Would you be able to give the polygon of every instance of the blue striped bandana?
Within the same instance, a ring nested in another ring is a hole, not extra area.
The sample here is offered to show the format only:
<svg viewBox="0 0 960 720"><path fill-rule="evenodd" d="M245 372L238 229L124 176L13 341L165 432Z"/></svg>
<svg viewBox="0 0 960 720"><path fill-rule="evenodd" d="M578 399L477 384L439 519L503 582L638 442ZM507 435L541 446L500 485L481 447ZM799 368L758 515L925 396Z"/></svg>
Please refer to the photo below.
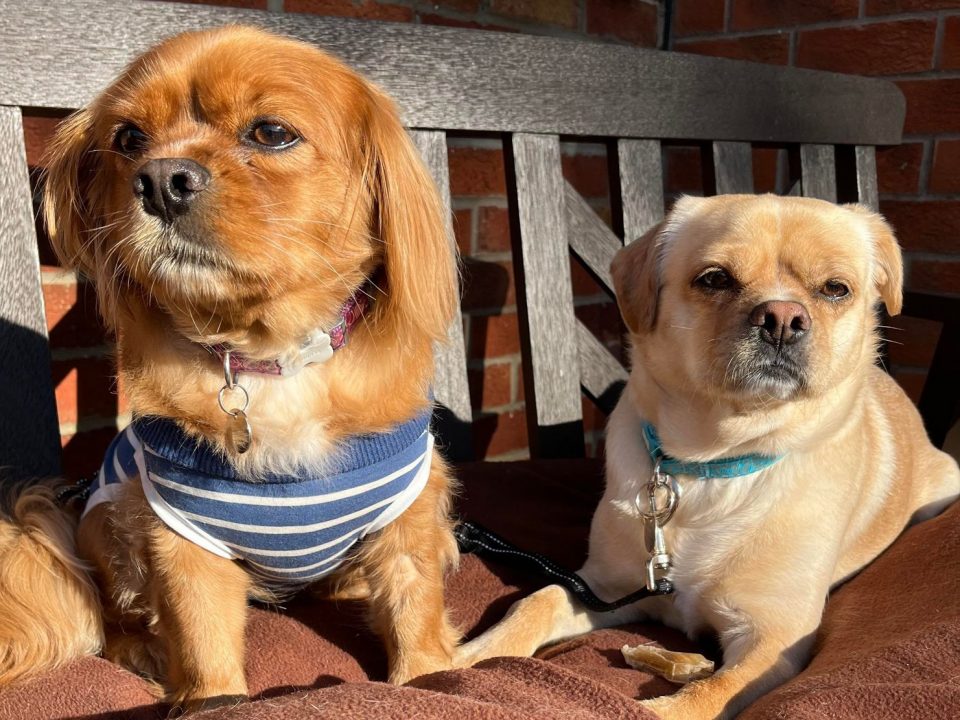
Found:
<svg viewBox="0 0 960 720"><path fill-rule="evenodd" d="M244 560L254 574L276 587L302 585L326 575L348 558L348 553L361 538L386 526L411 505L428 481L433 444L429 411L382 434L355 436L338 444L334 472L266 476L255 481L244 480L214 448L185 434L170 418L138 418L111 442L85 510L114 499L122 482L139 479L152 510L175 532L215 554L228 559Z"/></svg>

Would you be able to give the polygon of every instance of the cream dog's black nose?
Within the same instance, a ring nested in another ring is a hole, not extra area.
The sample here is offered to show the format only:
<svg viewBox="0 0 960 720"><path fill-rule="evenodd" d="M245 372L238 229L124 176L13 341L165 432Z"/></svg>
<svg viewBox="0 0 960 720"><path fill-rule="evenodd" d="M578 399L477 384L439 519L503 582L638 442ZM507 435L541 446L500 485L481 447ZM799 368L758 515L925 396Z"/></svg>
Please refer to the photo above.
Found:
<svg viewBox="0 0 960 720"><path fill-rule="evenodd" d="M760 328L760 336L765 342L779 347L784 344L791 344L801 339L811 327L812 321L805 307L799 303L787 301L767 301L754 308L749 315L749 321L752 326Z"/></svg>
<svg viewBox="0 0 960 720"><path fill-rule="evenodd" d="M140 198L145 211L168 222L187 212L195 199L209 184L211 176L208 170L193 160L182 158L152 159L139 168L133 180L133 191L136 197Z"/></svg>

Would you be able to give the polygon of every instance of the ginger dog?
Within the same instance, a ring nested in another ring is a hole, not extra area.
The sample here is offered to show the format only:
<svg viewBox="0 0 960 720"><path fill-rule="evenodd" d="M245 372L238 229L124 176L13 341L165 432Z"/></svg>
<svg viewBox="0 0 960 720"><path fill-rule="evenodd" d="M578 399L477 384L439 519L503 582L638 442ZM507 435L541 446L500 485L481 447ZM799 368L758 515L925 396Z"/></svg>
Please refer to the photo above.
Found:
<svg viewBox="0 0 960 720"><path fill-rule="evenodd" d="M955 461L930 445L916 409L896 383L875 364L878 339L875 306L881 300L891 315L901 310L901 252L887 223L861 206L836 206L819 200L768 196L681 198L665 221L619 252L611 265L617 296L632 344L632 373L608 426L605 494L592 521L589 556L580 574L603 599L613 600L643 587L651 548L645 541L648 484L654 471L649 439L658 436L664 462L705 463L708 476L680 474L673 478L679 497L673 516L662 524L674 594L645 599L609 614L587 612L560 586L549 586L518 602L500 623L457 651L460 666L501 655L529 655L545 644L605 626L654 618L693 636L709 629L718 636L723 650L723 667L711 677L689 683L676 694L641 702L663 719L694 720L732 717L756 698L798 673L807 664L829 589L858 571L885 549L909 523L938 513L960 493L960 472ZM710 468L742 466L733 477L709 477Z"/></svg>
<svg viewBox="0 0 960 720"><path fill-rule="evenodd" d="M248 597L270 598L322 578L345 595L368 598L371 624L385 642L393 683L450 666L457 638L443 607L443 572L458 559L449 516L452 479L428 431L434 343L445 338L455 309L456 267L436 189L386 95L356 73L314 47L250 28L234 27L174 36L137 59L97 99L62 124L52 145L44 203L46 222L59 257L95 282L102 316L118 337L119 370L135 422L113 442L78 529L80 555L95 568L105 620L65 544L26 526L28 500L51 515L48 489L21 495L20 524L9 532L51 545L42 561L75 570L60 573L78 588L69 610L49 608L45 592L36 603L49 635L42 653L24 636L10 643L4 671L23 675L99 649L105 656L165 682L174 705L192 711L245 697L244 630ZM13 624L24 611L7 593L0 596L0 617ZM0 574L24 558L7 542Z"/></svg>

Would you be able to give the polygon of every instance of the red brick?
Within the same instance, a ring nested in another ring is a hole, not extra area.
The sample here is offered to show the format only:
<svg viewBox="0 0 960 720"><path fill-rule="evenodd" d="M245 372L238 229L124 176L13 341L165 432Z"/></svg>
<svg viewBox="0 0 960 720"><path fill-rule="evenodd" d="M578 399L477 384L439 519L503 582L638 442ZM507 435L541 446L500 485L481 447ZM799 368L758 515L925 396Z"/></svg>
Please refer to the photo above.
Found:
<svg viewBox="0 0 960 720"><path fill-rule="evenodd" d="M76 423L80 418L93 417L114 417L120 412L114 377L115 371L111 357L93 357L64 360L54 360L51 364L59 419L60 423Z"/></svg>
<svg viewBox="0 0 960 720"><path fill-rule="evenodd" d="M911 263L908 285L908 289L960 296L960 260L949 261L915 260Z"/></svg>
<svg viewBox="0 0 960 720"><path fill-rule="evenodd" d="M472 225L473 209L469 209L453 210L453 229L458 248L462 256L472 255Z"/></svg>
<svg viewBox="0 0 960 720"><path fill-rule="evenodd" d="M518 32L517 30L505 26L494 24L484 23L471 20L464 20L431 13L418 13L418 17L421 23L428 25L444 26L449 27L486 30L504 32Z"/></svg>
<svg viewBox="0 0 960 720"><path fill-rule="evenodd" d="M176 0L174 1L196 4L202 4L231 7L254 9L266 9L267 5L267 0Z"/></svg>
<svg viewBox="0 0 960 720"><path fill-rule="evenodd" d="M779 33L710 40L691 40L679 41L673 45L677 51L771 64L786 65L789 60L789 36L784 33Z"/></svg>
<svg viewBox="0 0 960 720"><path fill-rule="evenodd" d="M901 315L887 320L883 331L888 341L888 354L889 362L896 365L918 367L929 367L942 329L942 323Z"/></svg>
<svg viewBox="0 0 960 720"><path fill-rule="evenodd" d="M702 162L700 148L681 146L667 146L664 153L665 171L665 189L667 193L684 193L703 194Z"/></svg>
<svg viewBox="0 0 960 720"><path fill-rule="evenodd" d="M490 11L495 14L524 21L531 21L536 23L561 26L570 29L575 29L578 19L578 0L491 0Z"/></svg>
<svg viewBox="0 0 960 720"><path fill-rule="evenodd" d="M725 0L676 0L674 4L673 31L675 37L681 37L698 34L722 32L724 28L725 12Z"/></svg>
<svg viewBox="0 0 960 720"><path fill-rule="evenodd" d="M582 416L585 434L604 430L607 422L607 415L602 411L587 397L582 397Z"/></svg>
<svg viewBox="0 0 960 720"><path fill-rule="evenodd" d="M949 140L937 139L935 146L934 157L928 185L929 191L940 193L960 193L960 140Z"/></svg>
<svg viewBox="0 0 960 720"><path fill-rule="evenodd" d="M894 374L894 378L901 387L915 404L918 403L926 380L926 373L906 371L907 372L898 372Z"/></svg>
<svg viewBox="0 0 960 720"><path fill-rule="evenodd" d="M37 167L41 166L44 153L48 143L61 119L57 117L34 116L24 115L23 122L28 167Z"/></svg>
<svg viewBox="0 0 960 720"><path fill-rule="evenodd" d="M571 277L573 293L576 298L592 297L605 293L604 289L594 278L581 261L571 256L570 264L571 266Z"/></svg>
<svg viewBox="0 0 960 720"><path fill-rule="evenodd" d="M437 9L442 7L451 9L466 13L476 13L479 8L480 0L431 0L430 5Z"/></svg>
<svg viewBox="0 0 960 720"><path fill-rule="evenodd" d="M901 145L878 148L876 154L879 189L881 193L914 193L918 190L923 151L923 145L919 143L906 143Z"/></svg>
<svg viewBox="0 0 960 720"><path fill-rule="evenodd" d="M509 252L511 248L511 239L509 217L509 213L506 208L487 206L478 208L477 233L477 250L483 252Z"/></svg>
<svg viewBox="0 0 960 720"><path fill-rule="evenodd" d="M758 193L775 192L776 188L780 151L776 148L761 148L753 147L752 152L752 168L754 180L754 190Z"/></svg>
<svg viewBox="0 0 960 720"><path fill-rule="evenodd" d="M61 436L62 454L62 472L67 479L75 481L83 477L88 477L97 471L103 459L106 449L117 433L116 427L106 427L94 430L80 432L76 434Z"/></svg>
<svg viewBox="0 0 960 720"><path fill-rule="evenodd" d="M904 133L913 134L948 132L960 132L960 79L954 79L904 80L897 83L906 97L907 105Z"/></svg>
<svg viewBox="0 0 960 720"><path fill-rule="evenodd" d="M482 369L471 369L468 374L472 406L476 409L485 409L508 405L513 402L512 387L513 363L508 362L487 365Z"/></svg>
<svg viewBox="0 0 960 720"><path fill-rule="evenodd" d="M960 249L960 201L891 201L881 202L881 212L893 226L902 247L907 251L936 252L947 254L957 253Z"/></svg>
<svg viewBox="0 0 960 720"><path fill-rule="evenodd" d="M526 416L524 410L519 410L496 415L492 414L480 416L473 424L474 444L480 456L485 458L526 449L529 445L526 422Z"/></svg>
<svg viewBox="0 0 960 720"><path fill-rule="evenodd" d="M920 19L895 22L875 23L862 26L818 29L800 32L798 36L796 66L846 73L869 75L887 75L920 72L933 68L936 19Z"/></svg>
<svg viewBox="0 0 960 720"><path fill-rule="evenodd" d="M515 285L512 263L483 260L475 258L465 258L463 265L463 291L462 306L465 311L500 309L506 306L512 306L516 304Z"/></svg>
<svg viewBox="0 0 960 720"><path fill-rule="evenodd" d="M825 21L837 20L857 17L859 10L859 0L730 0L732 4L731 30L747 30L763 28L786 27Z"/></svg>
<svg viewBox="0 0 960 720"><path fill-rule="evenodd" d="M893 14L904 12L909 12L955 8L960 8L960 0L866 0L866 12L868 16L874 15Z"/></svg>
<svg viewBox="0 0 960 720"><path fill-rule="evenodd" d="M414 14L411 8L379 2L375 0L361 0L357 2L350 0L284 0L284 11L296 13L308 13L320 15L403 22L411 22L414 18Z"/></svg>
<svg viewBox="0 0 960 720"><path fill-rule="evenodd" d="M491 360L495 358L515 355L520 352L520 339L518 319L516 313L509 314L471 317L468 357L472 359L486 359Z"/></svg>
<svg viewBox="0 0 960 720"><path fill-rule="evenodd" d="M607 160L604 155L564 155L561 159L563 175L584 198L607 198L609 191Z"/></svg>
<svg viewBox="0 0 960 720"><path fill-rule="evenodd" d="M941 53L937 66L939 69L960 69L960 16L950 16L945 19L945 30Z"/></svg>
<svg viewBox="0 0 960 720"><path fill-rule="evenodd" d="M619 310L617 305L612 299L605 302L579 306L575 307L575 315L604 345L622 343L624 328L621 322Z"/></svg>
<svg viewBox="0 0 960 720"><path fill-rule="evenodd" d="M98 346L106 343L106 333L98 316L96 297L92 286L87 283L64 282L42 283L47 325L52 348L77 348Z"/></svg>
<svg viewBox="0 0 960 720"><path fill-rule="evenodd" d="M641 0L592 0L586 3L586 27L589 34L615 37L643 47L653 47L657 46L659 21L657 5Z"/></svg>
<svg viewBox="0 0 960 720"><path fill-rule="evenodd" d="M463 147L451 147L448 153L450 172L451 194L455 196L506 196L506 178L503 153L499 150Z"/></svg>

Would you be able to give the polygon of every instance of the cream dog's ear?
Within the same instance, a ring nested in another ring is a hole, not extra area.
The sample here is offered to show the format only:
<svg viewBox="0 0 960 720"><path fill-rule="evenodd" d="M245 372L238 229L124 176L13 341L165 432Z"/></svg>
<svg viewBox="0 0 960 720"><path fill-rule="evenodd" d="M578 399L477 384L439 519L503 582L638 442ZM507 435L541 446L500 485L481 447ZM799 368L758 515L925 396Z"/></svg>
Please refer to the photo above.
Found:
<svg viewBox="0 0 960 720"><path fill-rule="evenodd" d="M652 331L656 321L659 290L659 249L661 242L661 235L666 221L662 221L648 231L643 236L627 245L617 252L611 264L611 271L616 295L621 314L630 332L634 334L641 334Z"/></svg>
<svg viewBox="0 0 960 720"><path fill-rule="evenodd" d="M866 224L874 249L875 264L874 269L874 283L890 317L898 315L902 308L903 284L903 266L901 250L891 227L882 216L859 204L845 205L862 218Z"/></svg>

